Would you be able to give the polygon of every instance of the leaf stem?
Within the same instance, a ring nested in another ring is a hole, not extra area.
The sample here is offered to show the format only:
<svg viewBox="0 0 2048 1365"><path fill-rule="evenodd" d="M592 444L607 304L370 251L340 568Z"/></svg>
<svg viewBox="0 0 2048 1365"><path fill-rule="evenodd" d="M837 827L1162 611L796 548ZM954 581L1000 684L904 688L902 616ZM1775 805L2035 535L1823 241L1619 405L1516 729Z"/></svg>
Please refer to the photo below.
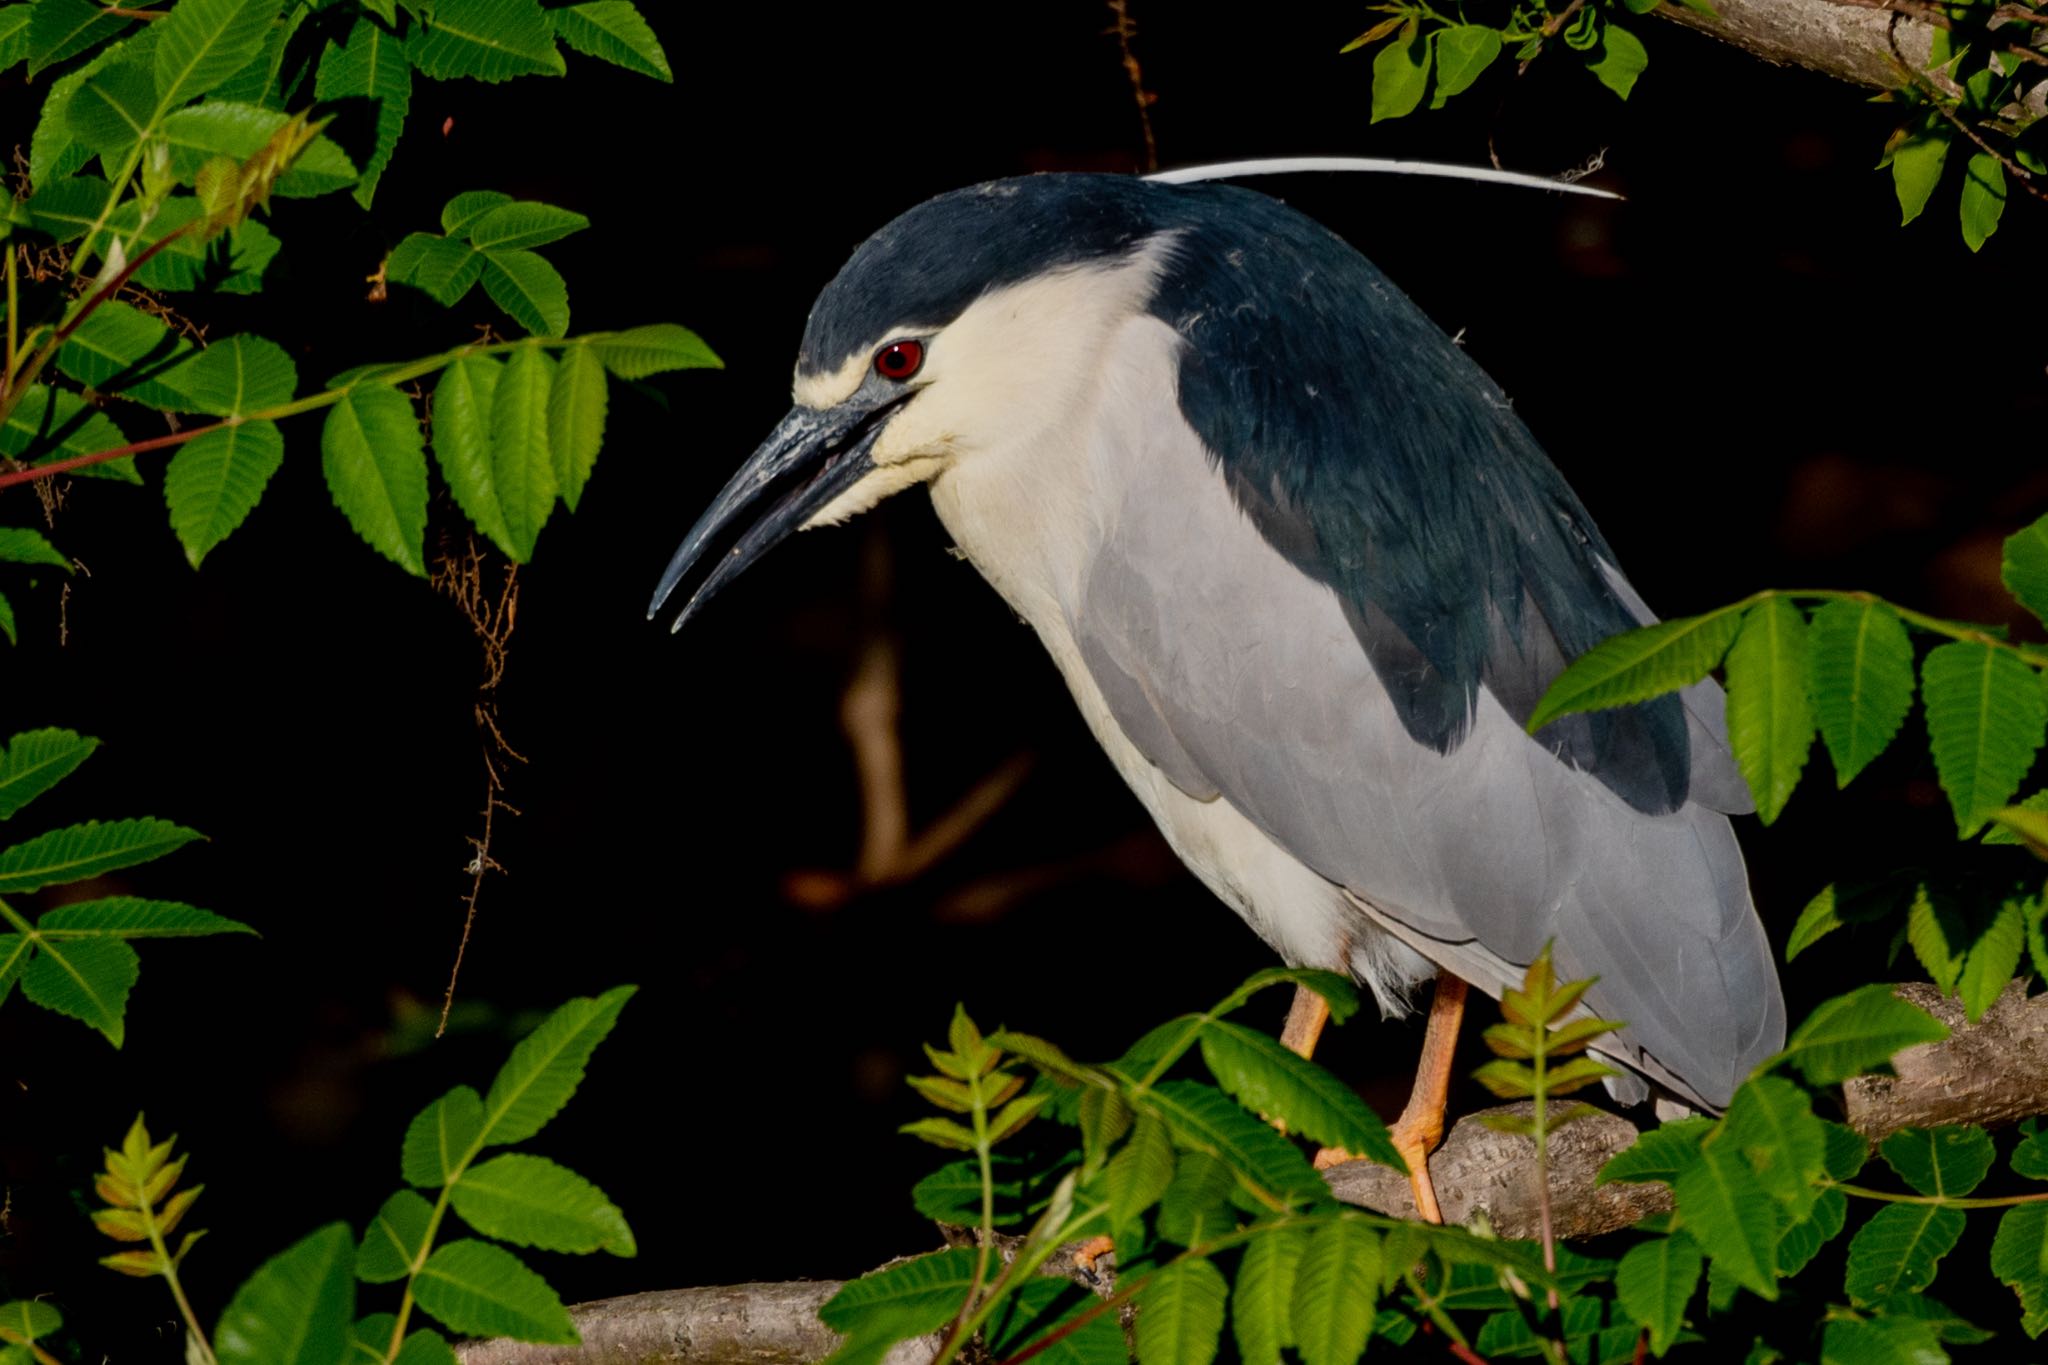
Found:
<svg viewBox="0 0 2048 1365"><path fill-rule="evenodd" d="M176 1264L165 1241L145 1185L139 1181L136 1186L140 1212L149 1241L162 1266L161 1275L166 1281L188 1330L191 1345L196 1351L196 1355L188 1355L188 1360L195 1359L205 1365L217 1365L216 1358L179 1279Z"/></svg>
<svg viewBox="0 0 2048 1365"><path fill-rule="evenodd" d="M0 380L0 398L12 389L12 380L18 364L19 316L18 285L18 251L14 243L8 242L6 252L6 348L4 380Z"/></svg>
<svg viewBox="0 0 2048 1365"><path fill-rule="evenodd" d="M1850 1196L1891 1203L1934 1206L1962 1209L1978 1209L2001 1208L2048 1201L2048 1191L2013 1196L1969 1197L1906 1194L1883 1191L1848 1183L1827 1182L1827 1186Z"/></svg>

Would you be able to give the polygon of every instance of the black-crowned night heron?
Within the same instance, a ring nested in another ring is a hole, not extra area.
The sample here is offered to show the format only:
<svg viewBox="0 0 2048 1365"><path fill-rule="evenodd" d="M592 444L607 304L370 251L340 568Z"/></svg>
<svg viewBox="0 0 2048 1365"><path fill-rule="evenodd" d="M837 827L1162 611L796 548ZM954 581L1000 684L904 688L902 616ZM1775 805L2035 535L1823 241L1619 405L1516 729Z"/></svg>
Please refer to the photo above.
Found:
<svg viewBox="0 0 2048 1365"><path fill-rule="evenodd" d="M683 617L792 530L842 521L921 483L960 550L1049 648L1095 736L1187 866L1290 963L1352 972L1393 1016L1421 980L1438 979L1415 1093L1394 1128L1426 1216L1436 1212L1424 1159L1441 1137L1448 1068L1467 981L1497 997L1550 941L1563 977L1598 976L1583 1009L1627 1024L1602 1053L1631 1071L1609 1087L1640 1102L1648 1080L1688 1104L1717 1109L1784 1037L1783 999L1726 814L1751 808L1726 746L1721 690L1711 681L1647 704L1558 720L1532 738L1522 724L1565 663L1604 638L1653 619L1575 495L1483 372L1355 249L1298 212L1241 187L1058 173L990 182L921 203L863 243L814 304L796 364L794 407L693 528L660 582L656 611L710 546L740 533L697 588ZM1324 1023L1316 997L1298 994L1285 1038L1306 1054Z"/></svg>

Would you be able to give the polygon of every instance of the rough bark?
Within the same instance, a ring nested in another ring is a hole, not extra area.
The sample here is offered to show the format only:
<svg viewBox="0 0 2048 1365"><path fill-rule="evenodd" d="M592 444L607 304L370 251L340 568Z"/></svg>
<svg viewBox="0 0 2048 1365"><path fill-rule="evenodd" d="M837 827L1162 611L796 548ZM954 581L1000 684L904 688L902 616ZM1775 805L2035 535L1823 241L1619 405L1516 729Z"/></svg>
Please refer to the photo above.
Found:
<svg viewBox="0 0 2048 1365"><path fill-rule="evenodd" d="M1796 65L1865 87L1890 88L1903 84L1886 35L1895 15L1877 0L1716 0L1712 17L1670 2L1662 5L1656 13L1699 31L1715 36L1771 63ZM1933 30L1926 22L1907 16L1898 18L1897 37L1900 51L1920 66L1926 66Z"/></svg>

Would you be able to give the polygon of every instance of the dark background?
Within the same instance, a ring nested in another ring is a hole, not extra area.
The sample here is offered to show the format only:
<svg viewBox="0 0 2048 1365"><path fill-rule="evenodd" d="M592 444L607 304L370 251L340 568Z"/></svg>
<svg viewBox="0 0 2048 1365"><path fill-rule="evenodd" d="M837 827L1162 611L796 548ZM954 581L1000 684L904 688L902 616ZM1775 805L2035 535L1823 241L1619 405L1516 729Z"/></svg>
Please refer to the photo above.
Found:
<svg viewBox="0 0 2048 1365"><path fill-rule="evenodd" d="M461 981L456 1030L426 1041L458 937L483 774L471 713L479 654L455 608L363 547L328 503L312 418L290 424L288 461L252 520L194 573L164 523L155 458L144 489L75 481L51 535L84 563L59 620L56 589L8 580L25 636L2 662L11 729L66 724L107 741L81 774L16 821L10 839L71 819L156 813L211 837L117 885L202 904L254 924L263 938L145 944L125 1049L17 999L0 1012L0 1296L52 1293L98 1359L175 1359L168 1296L91 1266L106 1248L84 1219L91 1169L139 1108L189 1150L208 1237L186 1269L206 1319L263 1256L333 1217L361 1226L398 1181L398 1141L412 1112L455 1083L482 1085L537 1010L629 980L643 987L570 1108L532 1144L605 1186L639 1232L639 1259L533 1257L568 1299L687 1284L852 1274L932 1242L906 1191L940 1157L892 1131L919 1111L900 1079L956 1002L1099 1056L1271 961L1266 949L1176 865L1083 730L1039 646L946 545L920 494L777 552L677 639L641 619L650 586L697 511L787 406L787 378L809 300L866 233L930 194L987 177L1050 169L1131 170L1143 139L1105 7L1073 4L647 7L677 74L667 87L571 56L567 82L417 84L406 134L371 215L339 196L273 206L283 247L260 300L192 301L217 336L259 327L295 353L304 391L352 363L417 355L503 323L479 293L448 314L403 292L371 304L361 279L454 191L489 186L588 212L594 228L548 251L570 281L576 331L674 319L701 331L730 368L657 380L660 403L615 384L606 454L577 516L557 513L528 572L500 706L519 766ZM1653 65L1625 106L1558 52L1503 98L1504 71L1441 113L1369 127L1369 57L1337 52L1373 15L1344 5L1221 10L1139 1L1137 40L1164 162L1320 152L1484 160L1490 130L1509 166L1554 173L1606 149L1599 176L1624 205L1379 176L1265 182L1357 243L1491 370L1581 493L1649 602L1674 615L1766 586L1862 585L1947 614L2003 620L1998 540L2048 506L2037 446L2047 397L2037 311L2014 306L2042 216L2024 200L1979 258L1959 243L1952 186L1904 231L1878 156L1891 116L1856 91L1642 19ZM852 865L861 809L837 705L857 655L877 630L900 640L906 785L916 828L1020 751L1033 765L1018 794L938 866L907 885L827 901L813 872ZM1761 912L1777 941L1820 885L1910 837L1940 848L1953 830L1916 738L1837 801L1824 760L1774 829L1742 821ZM1325 1054L1391 1116L1420 1027L1359 1020ZM1788 970L1793 1012L1884 964L1880 933ZM6 142L25 144L42 91L15 71L0 87ZM889 575L879 607L862 605L863 564ZM25 525L36 506L17 491L6 520ZM457 526L443 495L429 539Z"/></svg>

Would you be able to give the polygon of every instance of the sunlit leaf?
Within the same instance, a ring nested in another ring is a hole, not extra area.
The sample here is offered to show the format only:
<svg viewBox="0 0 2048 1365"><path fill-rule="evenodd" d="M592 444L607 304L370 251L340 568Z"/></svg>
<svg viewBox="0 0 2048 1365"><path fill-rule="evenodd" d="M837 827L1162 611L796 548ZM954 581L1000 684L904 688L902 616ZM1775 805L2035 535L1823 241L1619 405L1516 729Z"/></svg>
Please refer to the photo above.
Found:
<svg viewBox="0 0 2048 1365"><path fill-rule="evenodd" d="M166 468L164 489L172 527L194 568L199 567L206 554L240 526L259 500L270 479L282 465L284 450L283 436L273 421L251 421L202 434L181 447Z"/></svg>
<svg viewBox="0 0 2048 1365"><path fill-rule="evenodd" d="M1912 1292L1933 1281L1940 1259L1952 1250L1967 1224L1964 1213L1958 1209L1919 1204L1892 1204L1880 1209L1850 1240L1844 1286L1851 1299L1860 1304L1874 1303L1893 1293Z"/></svg>
<svg viewBox="0 0 2048 1365"><path fill-rule="evenodd" d="M1815 724L1808 692L1807 626L1800 610L1784 598L1773 596L1749 610L1727 657L1727 716L1730 745L1755 800L1758 817L1767 825L1775 820L1795 788L1810 751Z"/></svg>
<svg viewBox="0 0 2048 1365"><path fill-rule="evenodd" d="M101 741L62 728L46 728L15 734L0 753L0 819L7 819L64 779L92 754Z"/></svg>
<svg viewBox="0 0 2048 1365"><path fill-rule="evenodd" d="M602 444L607 408L607 389L604 365L588 345L565 346L557 360L548 403L549 448L562 498L571 511L575 511Z"/></svg>
<svg viewBox="0 0 2048 1365"><path fill-rule="evenodd" d="M1947 1027L1916 1006L1898 997L1889 983L1874 983L1824 1002L1811 1013L1790 1038L1785 1049L1770 1064L1790 1062L1812 1086L1829 1086L1889 1062L1893 1055L1910 1046L1941 1041L1949 1035Z"/></svg>
<svg viewBox="0 0 2048 1365"><path fill-rule="evenodd" d="M508 1153L470 1168L451 1191L455 1211L481 1234L519 1245L560 1252L585 1253L603 1249L617 1256L631 1257L637 1246L622 1213L599 1188L583 1177L545 1158L523 1153Z"/></svg>
<svg viewBox="0 0 2048 1365"><path fill-rule="evenodd" d="M488 82L498 82L528 74L560 75L567 71L538 0L436 0L426 27L416 32L407 49L411 61L423 74L436 79L470 78Z"/></svg>
<svg viewBox="0 0 2048 1365"><path fill-rule="evenodd" d="M215 1329L214 1346L220 1365L341 1365L346 1355L354 1306L353 1239L346 1224L331 1223L268 1260L236 1292Z"/></svg>
<svg viewBox="0 0 2048 1365"><path fill-rule="evenodd" d="M412 1283L420 1306L454 1331L481 1336L505 1336L528 1342L574 1344L580 1339L564 1306L546 1281L509 1252L486 1242L466 1238L436 1248Z"/></svg>
<svg viewBox="0 0 2048 1365"><path fill-rule="evenodd" d="M0 851L0 894L30 891L57 884L81 880L157 859L201 837L198 833L166 821L146 818L105 822L91 821L54 830Z"/></svg>
<svg viewBox="0 0 2048 1365"><path fill-rule="evenodd" d="M667 83L673 79L669 62L655 34L630 0L592 0L588 2L545 11L555 33L574 50Z"/></svg>
<svg viewBox="0 0 2048 1365"><path fill-rule="evenodd" d="M366 1229L355 1255L354 1275L367 1283L387 1283L404 1279L420 1260L428 1239L433 1210L428 1201L416 1192L410 1189L398 1191L389 1197Z"/></svg>
<svg viewBox="0 0 2048 1365"><path fill-rule="evenodd" d="M622 985L599 996L573 999L555 1010L533 1033L519 1043L498 1073L484 1101L484 1143L501 1144L522 1141L540 1130L564 1105L581 1082L590 1055L612 1029L622 1008L638 988Z"/></svg>
<svg viewBox="0 0 2048 1365"><path fill-rule="evenodd" d="M331 38L325 45L317 71L314 93L323 101L362 97L376 103L376 138L352 194L358 203L367 209L402 132L412 93L412 67L397 36L367 18L360 18L350 30L344 43L337 45Z"/></svg>
<svg viewBox="0 0 2048 1365"><path fill-rule="evenodd" d="M1814 614L1810 636L1810 681L1816 718L1835 767L1838 787L1845 786L1891 743L1909 709L1914 689L1913 654L1910 639L1895 612L1883 602L1830 601Z"/></svg>
<svg viewBox="0 0 2048 1365"><path fill-rule="evenodd" d="M509 539L508 554L516 563L531 559L539 534L552 512L558 492L554 459L550 446L549 405L555 365L536 345L515 350L498 376L492 397L491 430L492 481Z"/></svg>
<svg viewBox="0 0 2048 1365"><path fill-rule="evenodd" d="M1949 796L1961 836L1975 834L1990 813L2008 803L2041 746L2048 721L2048 705L2040 675L2011 652L1985 644L1957 641L1933 649L1922 664L1922 689L1932 748L1940 781Z"/></svg>
<svg viewBox="0 0 2048 1365"><path fill-rule="evenodd" d="M365 542L412 574L425 577L423 542L426 515L427 483L422 437L410 401L389 385L365 383L352 388L330 410L322 429L323 472L335 503Z"/></svg>
<svg viewBox="0 0 2048 1365"><path fill-rule="evenodd" d="M1192 1257L1171 1261L1154 1272L1137 1293L1138 1312L1135 1327L1136 1354L1139 1365L1208 1365L1215 1357L1224 1320L1227 1288L1224 1278L1206 1258Z"/></svg>
<svg viewBox="0 0 2048 1365"><path fill-rule="evenodd" d="M1554 681L1525 726L1533 734L1559 716L1646 700L1697 682L1718 664L1736 637L1744 616L1732 605L1700 616L1673 619L1615 636L1581 655Z"/></svg>

